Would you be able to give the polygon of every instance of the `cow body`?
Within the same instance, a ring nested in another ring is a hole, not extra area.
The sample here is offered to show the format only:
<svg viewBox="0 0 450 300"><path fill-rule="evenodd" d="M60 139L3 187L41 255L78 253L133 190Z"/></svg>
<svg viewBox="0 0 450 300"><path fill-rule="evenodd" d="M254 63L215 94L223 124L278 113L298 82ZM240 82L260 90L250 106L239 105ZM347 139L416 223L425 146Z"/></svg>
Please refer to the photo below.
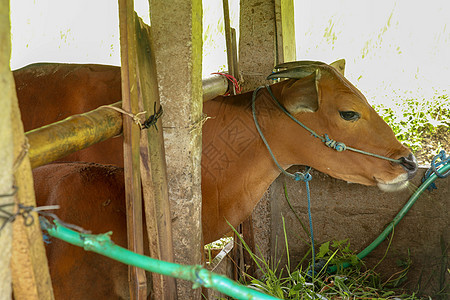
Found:
<svg viewBox="0 0 450 300"><path fill-rule="evenodd" d="M56 163L40 167L34 170L36 201L38 206L49 205L59 205L60 209L54 212L66 223L79 225L95 234L113 231L112 241L123 247L127 247L126 213L123 169L113 166L108 166L85 163ZM58 239L50 239L50 244L46 245L46 251L54 292L55 299L126 299L128 294L127 266L95 253L86 251L80 247L74 246ZM146 237L145 241L146 245L148 240Z"/></svg>
<svg viewBox="0 0 450 300"><path fill-rule="evenodd" d="M256 96L256 115L266 138L280 165L285 169L294 164L308 165L336 178L367 185L378 185L383 188L395 190L404 186L415 171L414 159L410 151L396 140L392 131L367 102L363 95L334 68L324 64L310 75L298 80L290 79L271 86L274 95L285 108L299 120L320 134L326 133L336 140L353 147L395 159L402 158L410 163L406 166L348 151L338 152L328 147L285 115L276 105L266 89L262 89ZM252 92L239 95L225 97L221 96L204 104L203 111L211 118L203 125L202 178L202 225L205 243L217 240L230 229L226 221L236 226L247 218L263 194L280 172L258 134L252 116L251 104ZM25 130L29 130L102 105L113 103L121 99L120 90L120 69L116 67L89 65L66 65L42 64L30 66L15 72L17 91ZM64 160L94 162L122 166L122 138L114 138L69 156ZM51 180L46 176L35 176L37 191ZM357 119L347 119L348 112L355 112ZM38 199L41 205L45 203L46 195ZM75 204L79 209L84 209L82 204ZM105 214L101 218L114 220ZM63 213L59 216L64 220L67 214ZM83 188L81 183L74 193ZM95 226L87 229L99 231Z"/></svg>

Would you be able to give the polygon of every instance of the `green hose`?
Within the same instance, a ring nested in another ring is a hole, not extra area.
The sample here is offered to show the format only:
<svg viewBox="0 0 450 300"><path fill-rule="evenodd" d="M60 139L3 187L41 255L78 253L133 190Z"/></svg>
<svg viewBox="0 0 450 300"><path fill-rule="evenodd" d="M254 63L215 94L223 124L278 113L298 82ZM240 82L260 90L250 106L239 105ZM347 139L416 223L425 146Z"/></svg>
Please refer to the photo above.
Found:
<svg viewBox="0 0 450 300"><path fill-rule="evenodd" d="M365 257L377 247L380 243L386 239L393 229L410 209L418 198L422 193L437 177L437 175L433 173L428 177L414 193L409 200L395 217L393 220L377 238L368 246L357 255L358 259L362 259ZM348 263L343 263L339 265L330 266L327 270L328 273L335 273L338 267L343 268L349 267L352 264ZM450 168L450 163L447 163L438 170L442 173L448 171Z"/></svg>
<svg viewBox="0 0 450 300"><path fill-rule="evenodd" d="M278 299L239 284L224 276L213 273L205 269L198 265L194 266L186 266L158 260L142 255L137 254L113 243L110 238L111 232L97 235L85 234L73 231L63 226L56 220L53 225L46 219L42 217L40 219L42 229L47 231L49 235L83 248L88 251L92 251L111 258L125 264L135 266L153 272L169 276L194 282L193 289L202 286L213 289L237 299L272 300Z"/></svg>
<svg viewBox="0 0 450 300"><path fill-rule="evenodd" d="M110 238L111 232L103 234L94 235L79 233L62 226L58 221L54 221L55 224L51 224L47 219L40 217L41 225L42 229L47 231L49 235L60 239L77 246L82 247L86 250L95 252L113 259L128 265L132 265L149 271L169 276L194 282L193 288L197 288L203 286L207 288L211 288L237 299L274 300L278 298L267 295L239 284L224 276L213 273L199 266L185 266L173 263L158 260L145 256L137 254L114 244ZM433 173L415 192L409 200L383 232L367 247L356 256L360 259L363 259L383 241L409 210L421 194L438 176ZM438 170L444 173L450 169L450 164L446 164ZM333 273L337 271L337 266L330 266L327 271ZM350 263L344 263L338 266L344 269L350 265Z"/></svg>

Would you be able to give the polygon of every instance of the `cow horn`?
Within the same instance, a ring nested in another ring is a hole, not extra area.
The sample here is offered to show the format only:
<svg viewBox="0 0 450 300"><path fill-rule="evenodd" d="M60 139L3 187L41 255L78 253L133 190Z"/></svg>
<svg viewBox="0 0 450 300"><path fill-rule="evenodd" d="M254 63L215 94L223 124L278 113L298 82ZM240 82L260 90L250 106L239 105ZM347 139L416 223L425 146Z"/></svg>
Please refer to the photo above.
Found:
<svg viewBox="0 0 450 300"><path fill-rule="evenodd" d="M291 62L287 62L279 64L274 67L274 69L279 69L277 70L284 68L284 69L288 69L305 66L306 65L325 65L327 64L319 61L293 61Z"/></svg>
<svg viewBox="0 0 450 300"><path fill-rule="evenodd" d="M317 63L316 65L306 65L299 67L289 69L273 73L267 77L267 80L271 79L280 78L287 78L300 79L308 76L315 72L318 67Z"/></svg>
<svg viewBox="0 0 450 300"><path fill-rule="evenodd" d="M343 75L344 75L346 62L345 59L341 59L329 64L331 65L330 66L334 67L335 69Z"/></svg>

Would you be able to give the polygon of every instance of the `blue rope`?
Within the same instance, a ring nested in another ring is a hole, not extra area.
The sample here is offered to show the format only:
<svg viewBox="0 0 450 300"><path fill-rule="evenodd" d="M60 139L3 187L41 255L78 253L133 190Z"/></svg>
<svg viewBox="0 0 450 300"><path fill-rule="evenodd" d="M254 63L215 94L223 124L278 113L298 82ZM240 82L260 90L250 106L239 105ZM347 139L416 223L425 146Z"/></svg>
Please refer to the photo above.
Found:
<svg viewBox="0 0 450 300"><path fill-rule="evenodd" d="M445 151L441 150L439 154L435 156L432 160L430 168L427 170L422 179L422 183L426 181L432 174L436 174L437 177L442 178L448 177L450 174L450 170L445 173L446 174L441 174L438 168L439 167L446 164L450 162L450 156L447 156ZM430 191L434 189L437 189L437 187L433 181L427 188ZM438 158L441 161L437 162Z"/></svg>
<svg viewBox="0 0 450 300"><path fill-rule="evenodd" d="M285 175L292 178L296 181L304 181L306 185L307 196L308 210L310 233L312 252L312 266L314 265L315 259L315 250L313 230L312 216L311 211L311 204L309 182L312 178L311 174L308 172L312 169L309 166L304 173L300 172L290 173L284 170L278 162L273 153L260 127L256 117L255 103L256 95L262 87L258 87L254 92L252 98L252 113L256 128L267 149L268 149L270 155L277 166ZM314 269L314 267L311 268ZM314 276L314 270L313 273Z"/></svg>
<svg viewBox="0 0 450 300"><path fill-rule="evenodd" d="M314 269L315 262L315 249L314 240L313 227L311 210L311 206L310 191L309 182L312 178L312 177L308 172L307 174L309 175L309 179L304 181L306 185L307 196L308 212L309 223L310 231L311 246L312 252L312 260L311 264L312 276L313 278L314 276L315 267Z"/></svg>

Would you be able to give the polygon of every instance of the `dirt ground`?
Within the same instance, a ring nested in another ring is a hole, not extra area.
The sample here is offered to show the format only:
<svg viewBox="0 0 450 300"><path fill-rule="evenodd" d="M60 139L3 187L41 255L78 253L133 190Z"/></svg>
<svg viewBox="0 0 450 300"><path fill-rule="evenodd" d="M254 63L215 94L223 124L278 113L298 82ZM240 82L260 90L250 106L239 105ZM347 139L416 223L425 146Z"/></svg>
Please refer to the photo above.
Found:
<svg viewBox="0 0 450 300"><path fill-rule="evenodd" d="M450 155L450 128L443 126L441 126L436 133L431 134L431 133L426 134L422 144L422 149L415 152L416 157L418 161L419 165L429 165L435 155L437 155L440 149L446 150L447 155Z"/></svg>

